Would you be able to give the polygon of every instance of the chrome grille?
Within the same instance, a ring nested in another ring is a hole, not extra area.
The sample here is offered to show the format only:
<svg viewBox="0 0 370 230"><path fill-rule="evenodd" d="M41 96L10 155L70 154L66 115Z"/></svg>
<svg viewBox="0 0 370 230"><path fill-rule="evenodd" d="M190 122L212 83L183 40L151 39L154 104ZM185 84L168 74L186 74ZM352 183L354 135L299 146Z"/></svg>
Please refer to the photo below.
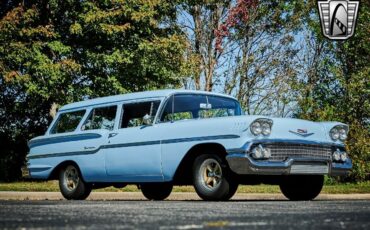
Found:
<svg viewBox="0 0 370 230"><path fill-rule="evenodd" d="M271 149L271 158L268 160L277 161L283 161L290 157L291 158L303 158L319 160L331 160L332 154L331 147L327 146L317 145L292 144L282 143L274 143L272 144L264 144L263 146Z"/></svg>

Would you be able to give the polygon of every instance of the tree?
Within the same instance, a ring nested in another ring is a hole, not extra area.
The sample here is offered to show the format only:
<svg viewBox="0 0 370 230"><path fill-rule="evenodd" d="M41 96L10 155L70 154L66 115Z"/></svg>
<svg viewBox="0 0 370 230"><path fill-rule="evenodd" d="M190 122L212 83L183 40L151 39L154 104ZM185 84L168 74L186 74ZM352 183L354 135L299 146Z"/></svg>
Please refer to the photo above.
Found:
<svg viewBox="0 0 370 230"><path fill-rule="evenodd" d="M19 170L27 151L27 140L44 132L57 107L70 102L88 98L140 90L160 88L180 85L183 68L185 41L174 23L176 16L176 9L173 1L161 0L129 0L101 1L94 0L86 1L64 0L39 0L35 1L24 1L19 5L1 7L7 11L0 21L0 128L1 145L0 168L5 171L0 173L0 179L11 179L19 176ZM17 1L6 1L11 4Z"/></svg>
<svg viewBox="0 0 370 230"><path fill-rule="evenodd" d="M218 39L220 45L223 49L224 54L220 60L219 67L224 71L219 71L223 78L224 93L235 95L241 103L247 114L260 114L282 116L287 116L291 114L293 100L289 83L290 79L297 74L298 64L298 60L300 49L297 39L296 32L301 29L301 19L308 9L303 2L289 1L238 1L234 8L230 10L226 19L221 25L219 35L222 39Z"/></svg>
<svg viewBox="0 0 370 230"><path fill-rule="evenodd" d="M273 31L273 27L276 26L274 30L277 31L279 23L284 27L292 17L287 17L288 20L283 20L279 17L293 10L287 8L292 6L288 1L282 3L266 1L246 0L229 1L219 0L217 1L184 1L179 8L180 13L179 22L188 38L190 45L188 52L188 63L194 63L192 67L193 71L190 75L189 81L185 83L185 87L192 88L192 82L195 89L203 89L207 91L215 90L224 92L235 95L242 101L244 107L251 113L266 113L267 108L254 110L250 109L258 103L263 104L264 98L269 98L269 93L256 99L254 95L259 94L263 91L261 82L268 82L269 76L265 76L265 72L258 72L258 80L251 76L257 75L251 72L253 68L252 66L260 62L269 65L272 63L281 66L279 62L273 62L263 55L262 60L256 57L253 62L249 54L254 53L262 40L266 42L266 46L260 49L266 54L270 53L271 58L274 52L269 39L274 39L278 36L265 36L261 39L261 35L269 25L271 27L270 32ZM292 43L286 37L284 43L278 47L286 47L288 43ZM288 48L284 54L275 55L282 58L288 52L294 53ZM253 90L255 83L261 88L258 93ZM248 81L248 78L256 80ZM237 81L239 84L235 85ZM254 83L247 85L247 83ZM265 71L269 72L266 68Z"/></svg>
<svg viewBox="0 0 370 230"><path fill-rule="evenodd" d="M187 63L189 63L192 70L189 74L190 78L184 84L187 88L191 88L191 85L194 84L194 88L198 90L202 89L206 91L212 91L214 84L214 76L221 53L216 46L216 37L215 33L226 14L231 2L230 0L212 0L208 1L198 0L186 0L181 2L178 7L179 15L179 24L183 31L187 36L189 44L187 51Z"/></svg>
<svg viewBox="0 0 370 230"><path fill-rule="evenodd" d="M370 108L370 104L369 100L370 96L370 69L368 63L370 56L370 46L368 40L368 33L370 13L370 4L366 2L361 2L360 7L359 16L354 36L345 41L332 41L328 40L322 36L320 26L318 22L318 15L312 14L312 19L307 19L311 32L307 52L312 54L309 58L303 61L307 64L302 69L306 74L304 78L296 79L295 84L299 97L298 104L300 109L295 115L300 118L321 121L330 120L334 120L349 124L350 128L349 136L346 142L348 147L349 153L353 160L353 170L351 174L347 179L354 180L359 180L370 179L370 147L368 143L370 136L370 125L369 120Z"/></svg>

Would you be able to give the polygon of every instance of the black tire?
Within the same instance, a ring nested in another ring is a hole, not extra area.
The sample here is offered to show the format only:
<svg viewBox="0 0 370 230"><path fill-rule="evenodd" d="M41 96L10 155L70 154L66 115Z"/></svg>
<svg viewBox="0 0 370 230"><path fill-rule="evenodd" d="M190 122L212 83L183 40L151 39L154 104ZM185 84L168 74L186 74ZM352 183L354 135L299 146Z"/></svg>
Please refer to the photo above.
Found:
<svg viewBox="0 0 370 230"><path fill-rule="evenodd" d="M223 200L227 201L228 200L229 200L234 196L237 191L239 184L234 182L233 181L232 186L229 187L229 191L227 195L225 196Z"/></svg>
<svg viewBox="0 0 370 230"><path fill-rule="evenodd" d="M312 200L317 197L320 193L322 189L324 181L324 175L290 175L288 176L284 176L280 185L280 189L284 196L290 200L295 201L305 201Z"/></svg>
<svg viewBox="0 0 370 230"><path fill-rule="evenodd" d="M152 200L163 200L167 198L171 193L173 188L173 185L170 183L147 183L149 184L144 184L140 185L141 190L143 194L147 199Z"/></svg>
<svg viewBox="0 0 370 230"><path fill-rule="evenodd" d="M67 165L60 170L59 177L59 184L60 190L64 198L70 200L83 200L87 198L91 192L92 188L91 184L85 183L82 178L80 171L76 165L72 164L68 165Z"/></svg>
<svg viewBox="0 0 370 230"><path fill-rule="evenodd" d="M197 157L194 162L193 167L193 184L195 189L197 193L203 200L212 201L222 201L229 200L235 193L238 187L238 183L235 181L232 173L223 159L217 155L213 154L205 154Z"/></svg>

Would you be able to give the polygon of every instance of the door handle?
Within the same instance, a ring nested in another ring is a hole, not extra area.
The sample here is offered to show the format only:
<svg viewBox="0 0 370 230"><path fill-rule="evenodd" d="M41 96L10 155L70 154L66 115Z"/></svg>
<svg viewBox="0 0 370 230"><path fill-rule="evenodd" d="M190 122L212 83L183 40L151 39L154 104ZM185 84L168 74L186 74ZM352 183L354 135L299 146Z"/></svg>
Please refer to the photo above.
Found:
<svg viewBox="0 0 370 230"><path fill-rule="evenodd" d="M115 136L119 133L109 133L108 138L110 138Z"/></svg>

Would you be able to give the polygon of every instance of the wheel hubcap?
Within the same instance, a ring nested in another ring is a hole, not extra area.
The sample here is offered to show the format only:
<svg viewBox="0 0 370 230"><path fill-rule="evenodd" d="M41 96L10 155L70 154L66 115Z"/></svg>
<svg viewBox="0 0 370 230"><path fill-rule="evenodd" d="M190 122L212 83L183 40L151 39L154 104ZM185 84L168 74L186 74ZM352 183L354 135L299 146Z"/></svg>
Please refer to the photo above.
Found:
<svg viewBox="0 0 370 230"><path fill-rule="evenodd" d="M79 181L79 175L77 169L73 166L68 166L65 171L64 174L64 182L65 188L66 188L70 191L72 191L76 189L78 185Z"/></svg>
<svg viewBox="0 0 370 230"><path fill-rule="evenodd" d="M200 172L202 177L202 184L207 188L213 190L217 188L220 185L222 177L222 169L220 165L216 160L212 159L206 159L202 164L200 168Z"/></svg>

